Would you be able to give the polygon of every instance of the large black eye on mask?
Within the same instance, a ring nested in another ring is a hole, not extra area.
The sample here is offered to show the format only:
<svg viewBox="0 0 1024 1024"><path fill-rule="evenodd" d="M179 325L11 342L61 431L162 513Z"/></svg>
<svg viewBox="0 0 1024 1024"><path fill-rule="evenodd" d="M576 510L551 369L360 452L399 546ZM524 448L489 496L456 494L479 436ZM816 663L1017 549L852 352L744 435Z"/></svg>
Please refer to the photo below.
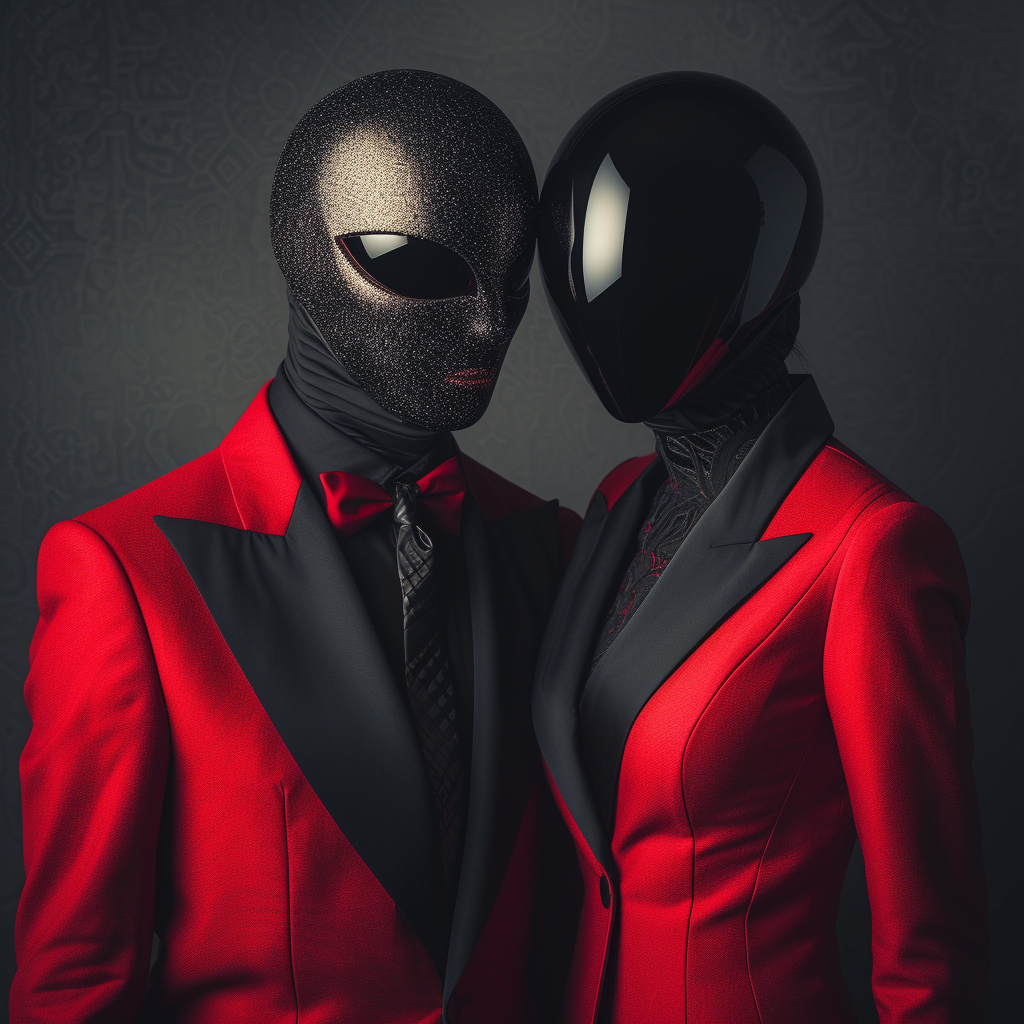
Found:
<svg viewBox="0 0 1024 1024"><path fill-rule="evenodd" d="M438 299L477 294L477 286L474 274L464 259L446 246L409 235L376 233L337 236L336 243L366 277L394 293L407 298L422 300Z"/></svg>

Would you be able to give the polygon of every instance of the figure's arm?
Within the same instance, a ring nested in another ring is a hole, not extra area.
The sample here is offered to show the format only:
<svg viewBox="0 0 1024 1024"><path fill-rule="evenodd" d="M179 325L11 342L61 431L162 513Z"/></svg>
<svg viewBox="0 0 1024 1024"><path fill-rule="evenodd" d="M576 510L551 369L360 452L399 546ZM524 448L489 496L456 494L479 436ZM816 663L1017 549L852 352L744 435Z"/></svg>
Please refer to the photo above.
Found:
<svg viewBox="0 0 1024 1024"><path fill-rule="evenodd" d="M582 528L582 519L576 512L565 506L560 505L558 509L558 526L560 557L560 562L562 570L566 568L573 552L577 538Z"/></svg>
<svg viewBox="0 0 1024 1024"><path fill-rule="evenodd" d="M962 646L970 606L966 575L955 539L942 521L925 507L906 501L888 505L856 525L838 577L824 651L825 687L864 858L872 920L873 990L881 1024L974 1022L981 1019L987 952L984 885L977 802L971 763L973 749Z"/></svg>
<svg viewBox="0 0 1024 1024"><path fill-rule="evenodd" d="M39 621L30 650L31 667L24 692L33 727L20 761L26 882L18 908L15 937L17 972L10 996L11 1022L133 1021L145 995L153 930L156 846L168 761L168 724L150 642L138 604L121 564L104 540L84 524L68 521L53 528L43 541L38 564Z"/></svg>

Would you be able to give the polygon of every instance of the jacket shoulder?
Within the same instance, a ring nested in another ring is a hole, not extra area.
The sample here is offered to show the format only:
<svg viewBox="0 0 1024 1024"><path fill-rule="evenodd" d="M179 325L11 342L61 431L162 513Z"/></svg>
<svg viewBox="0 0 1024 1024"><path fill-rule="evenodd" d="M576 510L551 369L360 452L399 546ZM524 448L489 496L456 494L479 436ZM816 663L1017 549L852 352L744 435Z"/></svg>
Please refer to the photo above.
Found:
<svg viewBox="0 0 1024 1024"><path fill-rule="evenodd" d="M471 491L485 518L491 522L546 505L546 501L513 483L487 467L463 453L460 458ZM557 511L557 523L558 543L562 568L566 565L571 554L582 525L582 519L574 510L559 504Z"/></svg>
<svg viewBox="0 0 1024 1024"><path fill-rule="evenodd" d="M869 594L897 593L910 584L948 592L959 623L965 629L970 607L969 588L966 571L956 538L948 524L933 510L895 490L862 513L851 531L839 576L839 591Z"/></svg>
<svg viewBox="0 0 1024 1024"><path fill-rule="evenodd" d="M486 519L492 521L536 508L548 502L514 483L462 452L460 458L470 490ZM579 517L569 509L564 510L572 516Z"/></svg>
<svg viewBox="0 0 1024 1024"><path fill-rule="evenodd" d="M831 438L805 472L791 495L804 514L810 513L822 526L831 523L837 529L834 535L842 550L843 574L858 573L852 567L864 560L896 577L906 576L910 563L941 565L948 576L963 577L962 561L953 532L937 513L914 499L835 438ZM774 521L768 535L776 535L786 523ZM776 520L784 519L785 503Z"/></svg>
<svg viewBox="0 0 1024 1024"><path fill-rule="evenodd" d="M198 519L232 526L241 526L219 448L214 450L108 503L75 517L75 521L90 527L117 550L123 541L154 528L153 515Z"/></svg>
<svg viewBox="0 0 1024 1024"><path fill-rule="evenodd" d="M608 512L614 505L657 456L654 451L646 455L631 458L619 464L606 474L592 496L591 503L599 493L604 497Z"/></svg>
<svg viewBox="0 0 1024 1024"><path fill-rule="evenodd" d="M266 505L280 513L282 504L291 507L298 484L298 474L269 406L266 382L217 448L129 493L77 518L108 539L126 530L131 534L140 523L145 530L154 527L152 516L195 519L236 528L264 529L263 517L252 513ZM251 522L242 522L247 507Z"/></svg>
<svg viewBox="0 0 1024 1024"><path fill-rule="evenodd" d="M830 437L824 448L812 465L829 478L832 482L860 487L864 485L879 486L906 499L906 495L897 486L845 445L834 437Z"/></svg>
<svg viewBox="0 0 1024 1024"><path fill-rule="evenodd" d="M765 536L772 537L787 532L804 532L804 528L797 529L801 522L814 524L810 527L817 533L847 524L842 530L843 534L850 523L869 509L893 501L910 501L902 491L880 473L834 438L829 438L823 448L804 471L782 504Z"/></svg>

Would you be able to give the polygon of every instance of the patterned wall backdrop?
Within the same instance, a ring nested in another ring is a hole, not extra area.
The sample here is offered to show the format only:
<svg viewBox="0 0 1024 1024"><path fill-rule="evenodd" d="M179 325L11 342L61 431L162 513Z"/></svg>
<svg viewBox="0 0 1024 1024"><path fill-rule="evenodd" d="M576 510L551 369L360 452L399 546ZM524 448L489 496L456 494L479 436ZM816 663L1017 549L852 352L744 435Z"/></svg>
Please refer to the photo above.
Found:
<svg viewBox="0 0 1024 1024"><path fill-rule="evenodd" d="M1021 63L1024 6L1017 0L558 0L349 0L7 0L2 9L0 196L2 503L0 507L0 732L0 974L5 992L13 967L12 923L21 883L17 758L30 726L20 695L35 609L33 559L46 528L135 487L214 446L281 360L285 342L285 291L269 246L267 204L274 165L292 124L321 95L356 76L383 68L418 67L458 77L491 97L520 128L542 177L555 146L580 113L609 90L640 75L676 68L709 70L741 79L779 103L803 132L819 164L827 208L820 261L805 291L801 345L846 443L951 522L965 554L975 598L969 660L994 942L990 1019L1010 1019L1022 951L1020 714L1021 466L1016 427L1021 391L1022 180ZM615 462L651 447L643 427L624 427L604 415L557 335L535 273L533 302L508 357L491 410L459 443L512 479L582 510L599 477ZM846 969L863 1019L870 1020L866 897L854 869L844 899L842 934Z"/></svg>

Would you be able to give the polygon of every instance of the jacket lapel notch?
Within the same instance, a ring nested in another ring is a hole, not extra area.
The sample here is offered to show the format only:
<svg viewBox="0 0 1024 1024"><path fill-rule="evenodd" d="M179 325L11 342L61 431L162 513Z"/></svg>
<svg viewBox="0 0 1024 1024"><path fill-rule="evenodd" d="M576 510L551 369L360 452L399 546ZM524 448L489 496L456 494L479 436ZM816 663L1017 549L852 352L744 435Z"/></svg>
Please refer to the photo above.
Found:
<svg viewBox="0 0 1024 1024"><path fill-rule="evenodd" d="M449 935L447 902L435 808L422 756L401 687L392 677L369 616L333 531L307 483L301 482L284 535L181 519L154 517L186 567L239 666L302 773L345 836L388 893L444 973ZM258 509L249 522L269 517Z"/></svg>
<svg viewBox="0 0 1024 1024"><path fill-rule="evenodd" d="M270 408L268 397L269 381L259 392L218 448L240 520L244 529L262 533L283 535L288 527L302 477Z"/></svg>
<svg viewBox="0 0 1024 1024"><path fill-rule="evenodd" d="M659 687L716 627L781 568L809 538L810 534L759 540L780 505L831 434L834 427L812 379L804 376L779 413L773 418L721 494L696 523L648 596L615 640L588 680L580 708L583 725L583 752L606 828L611 829L622 757L628 736L639 713Z"/></svg>

